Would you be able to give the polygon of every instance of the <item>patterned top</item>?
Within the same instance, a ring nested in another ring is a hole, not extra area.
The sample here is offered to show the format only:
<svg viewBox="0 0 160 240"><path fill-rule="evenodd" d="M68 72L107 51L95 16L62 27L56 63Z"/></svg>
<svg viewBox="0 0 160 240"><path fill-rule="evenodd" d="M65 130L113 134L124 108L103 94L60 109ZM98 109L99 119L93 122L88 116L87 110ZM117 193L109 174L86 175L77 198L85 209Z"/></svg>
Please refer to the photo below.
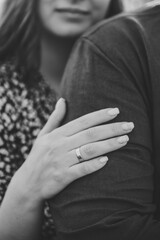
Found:
<svg viewBox="0 0 160 240"><path fill-rule="evenodd" d="M18 168L20 167L27 157L38 134L41 128L43 127L49 116L54 109L56 101L56 97L54 93L43 79L39 72L33 71L32 81L25 81L24 74L24 69L16 70L15 65L8 61L7 63L0 65L0 203L1 203L8 185L12 177ZM44 215L43 236L43 240L47 240L54 239L55 234L53 220L50 213L49 205L45 202Z"/></svg>

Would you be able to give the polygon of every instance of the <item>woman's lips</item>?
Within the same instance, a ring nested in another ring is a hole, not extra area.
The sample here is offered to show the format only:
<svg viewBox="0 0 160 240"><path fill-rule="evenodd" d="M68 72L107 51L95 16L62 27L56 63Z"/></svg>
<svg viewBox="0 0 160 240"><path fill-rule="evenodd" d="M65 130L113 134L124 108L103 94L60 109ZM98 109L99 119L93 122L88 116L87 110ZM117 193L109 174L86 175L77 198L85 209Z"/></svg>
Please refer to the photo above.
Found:
<svg viewBox="0 0 160 240"><path fill-rule="evenodd" d="M89 13L89 11L84 10L76 8L60 8L55 10L57 11L57 12L66 14L81 15L88 15Z"/></svg>

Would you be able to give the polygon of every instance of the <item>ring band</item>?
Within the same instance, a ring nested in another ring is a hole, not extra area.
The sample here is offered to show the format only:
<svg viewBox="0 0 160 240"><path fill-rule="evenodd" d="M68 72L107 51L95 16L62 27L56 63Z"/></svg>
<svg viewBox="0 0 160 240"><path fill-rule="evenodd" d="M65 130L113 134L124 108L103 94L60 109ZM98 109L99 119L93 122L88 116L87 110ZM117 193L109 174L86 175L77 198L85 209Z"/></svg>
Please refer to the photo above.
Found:
<svg viewBox="0 0 160 240"><path fill-rule="evenodd" d="M77 158L80 164L84 159L82 157L81 153L80 152L80 148L78 148L75 150Z"/></svg>

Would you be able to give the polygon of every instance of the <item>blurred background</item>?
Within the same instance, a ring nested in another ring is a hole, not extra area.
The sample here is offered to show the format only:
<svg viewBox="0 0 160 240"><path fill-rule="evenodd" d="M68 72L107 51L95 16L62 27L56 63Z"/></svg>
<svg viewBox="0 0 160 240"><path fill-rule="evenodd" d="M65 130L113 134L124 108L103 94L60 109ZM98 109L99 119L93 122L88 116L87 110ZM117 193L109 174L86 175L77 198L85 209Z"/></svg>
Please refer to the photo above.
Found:
<svg viewBox="0 0 160 240"><path fill-rule="evenodd" d="M124 5L125 10L127 11L131 11L135 9L137 9L143 7L144 4L151 2L153 2L153 0L122 0L122 1Z"/></svg>

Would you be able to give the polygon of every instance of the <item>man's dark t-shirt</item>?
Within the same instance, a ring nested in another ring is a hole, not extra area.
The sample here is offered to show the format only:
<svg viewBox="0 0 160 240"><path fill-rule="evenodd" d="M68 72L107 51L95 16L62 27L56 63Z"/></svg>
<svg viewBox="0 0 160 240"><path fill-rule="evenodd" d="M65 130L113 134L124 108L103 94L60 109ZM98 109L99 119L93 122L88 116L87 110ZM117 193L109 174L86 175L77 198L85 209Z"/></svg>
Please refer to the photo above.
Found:
<svg viewBox="0 0 160 240"><path fill-rule="evenodd" d="M160 5L131 14L126 14L101 23L82 37L78 42L75 47L65 72L63 84L63 97L67 99L68 103L68 114L66 122L89 112L108 107L118 107L121 113L115 121L133 121L135 124L135 130L130 136L130 140L127 146L120 150L108 154L109 162L102 170L78 180L69 186L56 197L52 203L52 208L58 235L58 239L67 240L142 240L151 239L160 240L160 224L159 220L160 192Z"/></svg>

